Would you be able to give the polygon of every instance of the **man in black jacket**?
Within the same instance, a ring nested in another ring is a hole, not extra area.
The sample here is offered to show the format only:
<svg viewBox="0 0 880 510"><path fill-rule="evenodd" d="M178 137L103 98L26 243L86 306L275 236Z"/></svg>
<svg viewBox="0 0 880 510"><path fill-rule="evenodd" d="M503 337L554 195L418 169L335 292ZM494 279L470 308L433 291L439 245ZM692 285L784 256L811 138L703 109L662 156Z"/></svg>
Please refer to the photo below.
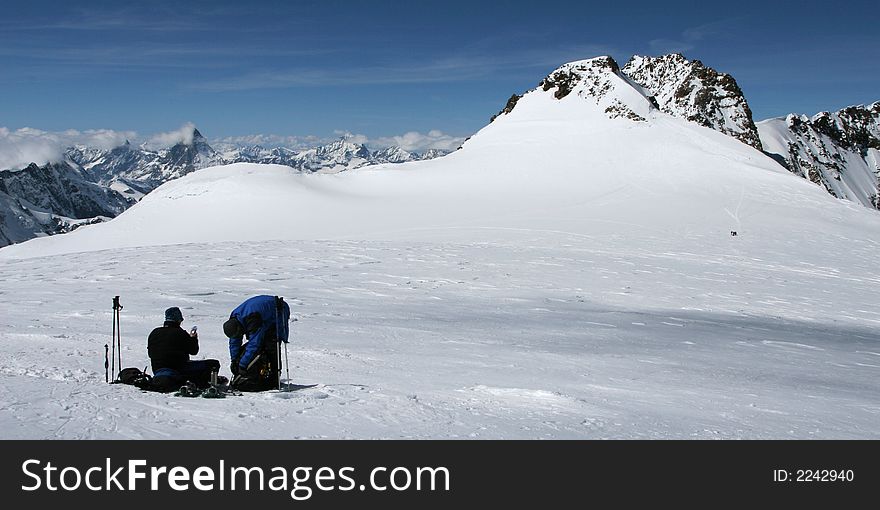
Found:
<svg viewBox="0 0 880 510"><path fill-rule="evenodd" d="M166 310L164 325L153 330L149 336L148 343L148 354L150 358L153 371L153 386L166 391L171 391L175 390L188 381L192 382L201 387L208 386L211 372L220 370L220 361L211 359L194 361L189 361L189 356L197 354L199 350L198 336L195 331L188 333L180 327L184 319L179 308L173 307Z"/></svg>

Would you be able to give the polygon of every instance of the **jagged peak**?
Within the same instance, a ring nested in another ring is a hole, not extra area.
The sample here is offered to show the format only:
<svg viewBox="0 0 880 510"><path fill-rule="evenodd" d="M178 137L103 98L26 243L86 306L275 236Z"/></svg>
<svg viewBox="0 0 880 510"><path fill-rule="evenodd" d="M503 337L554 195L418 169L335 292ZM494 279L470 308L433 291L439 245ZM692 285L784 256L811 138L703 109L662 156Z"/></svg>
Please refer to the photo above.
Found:
<svg viewBox="0 0 880 510"><path fill-rule="evenodd" d="M364 144L357 143L351 140L347 137L340 137L340 138L326 144L319 146L314 149L319 153L338 152L358 152L367 150Z"/></svg>
<svg viewBox="0 0 880 510"><path fill-rule="evenodd" d="M659 106L665 113L691 121L724 133L760 150L762 147L750 108L740 87L732 76L704 65L700 60L690 60L679 52L655 57L635 55L625 65L622 72L637 83L653 96Z"/></svg>
<svg viewBox="0 0 880 510"><path fill-rule="evenodd" d="M724 75L728 73L720 72L706 65L700 59L690 59L679 51L674 53L664 54L655 56L645 55L632 55L623 68L625 70L628 66L646 62L656 64L660 63L709 69L713 72Z"/></svg>
<svg viewBox="0 0 880 510"><path fill-rule="evenodd" d="M791 132L803 135L813 132L811 136L822 135L828 138L834 145L856 152L861 152L869 148L880 150L880 101L865 105L852 105L833 112L829 111L822 111L810 116L803 114L789 114L785 119L786 125Z"/></svg>
<svg viewBox="0 0 880 510"><path fill-rule="evenodd" d="M180 146L208 145L207 140L193 123L187 123L178 130L173 132L162 135L158 138L163 141L158 141L145 142L145 144L157 144L161 145L170 144L171 147Z"/></svg>
<svg viewBox="0 0 880 510"><path fill-rule="evenodd" d="M356 146L358 147L362 145L351 140L351 138L346 136L342 136L337 139L325 144L325 146L343 147L346 146Z"/></svg>
<svg viewBox="0 0 880 510"><path fill-rule="evenodd" d="M616 73L620 73L620 67L613 57L606 55L585 59L583 59L566 63L557 68L554 72L562 70L575 69L585 70L589 68L596 69L604 69Z"/></svg>

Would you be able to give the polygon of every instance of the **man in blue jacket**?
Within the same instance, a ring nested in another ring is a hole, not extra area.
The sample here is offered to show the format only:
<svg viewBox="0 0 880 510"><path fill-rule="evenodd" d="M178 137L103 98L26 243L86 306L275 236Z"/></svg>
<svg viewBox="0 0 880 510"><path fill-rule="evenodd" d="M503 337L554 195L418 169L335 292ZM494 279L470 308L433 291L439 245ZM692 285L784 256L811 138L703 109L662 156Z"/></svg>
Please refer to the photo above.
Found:
<svg viewBox="0 0 880 510"><path fill-rule="evenodd" d="M224 334L229 338L229 347L233 377L232 386L242 390L259 391L277 387L280 368L280 360L278 354L278 341L288 343L290 310L288 304L280 298L266 295L261 295L249 298L232 311L229 319L223 325ZM247 342L242 344L246 336Z"/></svg>

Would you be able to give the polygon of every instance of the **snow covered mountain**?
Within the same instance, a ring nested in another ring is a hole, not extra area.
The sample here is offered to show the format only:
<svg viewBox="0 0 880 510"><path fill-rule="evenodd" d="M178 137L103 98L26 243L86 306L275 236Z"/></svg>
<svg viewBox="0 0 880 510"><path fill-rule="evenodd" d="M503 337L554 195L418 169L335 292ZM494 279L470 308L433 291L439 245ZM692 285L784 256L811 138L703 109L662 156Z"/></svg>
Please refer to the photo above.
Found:
<svg viewBox="0 0 880 510"><path fill-rule="evenodd" d="M295 157L299 153L295 150L284 147L265 148L259 145L239 146L231 145L221 151L222 157L227 163L248 162L259 162L265 164L275 164L294 167L295 162Z"/></svg>
<svg viewBox="0 0 880 510"><path fill-rule="evenodd" d="M132 147L129 142L108 151L96 151L81 147L75 147L67 150L68 157L83 167L94 182L140 197L166 181L177 178L199 169L222 164L226 162L209 144L197 129L193 129L192 135L168 148L155 151L142 147Z"/></svg>
<svg viewBox="0 0 880 510"><path fill-rule="evenodd" d="M95 184L86 178L82 169L70 161L51 163L41 167L33 164L21 170L13 171L8 170L0 171L0 247L42 235L63 233L83 224L102 221L116 216L136 201L111 189Z"/></svg>
<svg viewBox="0 0 880 510"><path fill-rule="evenodd" d="M791 172L820 186L834 197L850 200L880 210L880 159L877 152L880 147L880 102L867 106L853 106L833 113L823 112L811 117L792 114L785 118L771 119L755 124L745 96L733 77L706 66L698 60L689 60L679 53L656 57L633 56L623 69L623 73L652 95L660 109L667 113L711 128L731 136L759 150L764 150Z"/></svg>
<svg viewBox="0 0 880 510"><path fill-rule="evenodd" d="M344 139L340 139L334 142L301 152L294 157L292 167L302 171L311 172L334 173L361 167L370 164L371 152L364 145L353 143Z"/></svg>
<svg viewBox="0 0 880 510"><path fill-rule="evenodd" d="M450 153L450 151L441 149L429 149L419 153L408 152L412 156L412 160L424 161L425 160L435 159L446 155Z"/></svg>
<svg viewBox="0 0 880 510"><path fill-rule="evenodd" d="M542 81L540 85L544 92L553 90L553 96L559 101L574 92L578 97L592 101L611 119L623 117L633 121L645 122L650 113L657 105L632 85L622 73L617 63L610 57L600 57L592 59L565 64ZM516 106L508 103L508 115Z"/></svg>
<svg viewBox="0 0 880 510"><path fill-rule="evenodd" d="M372 157L377 163L401 163L423 159L422 157L421 157L403 149L395 146L396 147L390 147L373 152ZM424 159L433 159L430 156Z"/></svg>
<svg viewBox="0 0 880 510"><path fill-rule="evenodd" d="M430 149L421 153L410 152L396 146L371 151L366 145L356 143L342 138L331 143L300 151L296 151L285 147L267 148L259 146L235 147L223 152L223 158L227 164L240 162L283 165L305 172L335 173L355 169L365 166L386 163L400 163L438 158L450 152L434 149Z"/></svg>
<svg viewBox="0 0 880 510"><path fill-rule="evenodd" d="M335 174L305 173L288 166L241 163L204 169L163 184L112 221L0 249L0 291L16 299L0 299L0 342L11 354L0 359L0 402L28 402L0 415L0 425L9 438L161 438L172 429L178 438L743 438L877 438L877 282L876 254L880 215L844 200L789 172L764 153L725 134L666 113L608 57L567 63L518 99L454 153L434 160L369 166ZM204 326L199 357L229 359L220 326L243 298L260 292L287 296L297 318L289 353L293 382L319 384L310 390L178 403L172 397L104 383L103 358L110 320L109 297L124 293L124 366L147 366L144 340L168 306L180 306L189 323Z"/></svg>
<svg viewBox="0 0 880 510"><path fill-rule="evenodd" d="M790 171L826 189L832 196L853 201L874 209L880 209L880 101L868 106L852 106L833 113L821 112L811 118L804 115L791 114L784 118L769 119L758 123L757 127L766 151L777 156Z"/></svg>
<svg viewBox="0 0 880 510"><path fill-rule="evenodd" d="M760 150L762 146L750 109L742 91L733 77L706 66L698 60L689 60L679 53L655 57L633 56L623 68L623 73L648 91L656 100L660 109L669 114L718 130Z"/></svg>

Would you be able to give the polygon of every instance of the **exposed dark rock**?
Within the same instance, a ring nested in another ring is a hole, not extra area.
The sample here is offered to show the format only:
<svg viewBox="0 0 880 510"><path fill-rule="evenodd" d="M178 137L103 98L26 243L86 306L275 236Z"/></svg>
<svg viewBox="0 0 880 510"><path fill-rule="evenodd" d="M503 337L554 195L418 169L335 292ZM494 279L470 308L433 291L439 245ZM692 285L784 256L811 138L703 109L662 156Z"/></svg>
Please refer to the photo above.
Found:
<svg viewBox="0 0 880 510"><path fill-rule="evenodd" d="M500 112L496 114L491 117L490 122L493 122L498 116L510 113L514 108L518 101L522 97L521 95L513 94L508 100L504 108Z"/></svg>

